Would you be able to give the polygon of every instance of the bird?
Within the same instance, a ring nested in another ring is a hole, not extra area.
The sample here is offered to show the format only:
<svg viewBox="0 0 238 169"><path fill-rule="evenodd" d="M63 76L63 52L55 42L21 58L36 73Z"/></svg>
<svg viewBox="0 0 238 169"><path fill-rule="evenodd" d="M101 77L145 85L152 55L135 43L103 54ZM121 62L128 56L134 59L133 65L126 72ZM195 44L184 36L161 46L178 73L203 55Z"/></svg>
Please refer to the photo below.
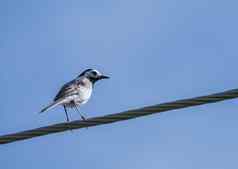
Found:
<svg viewBox="0 0 238 169"><path fill-rule="evenodd" d="M103 75L102 73L95 69L87 69L84 71L78 76L72 80L62 86L57 94L51 103L47 106L43 108L40 112L41 113L45 112L54 108L58 105L63 106L66 117L67 122L71 121L70 120L68 114L68 108L74 108L80 115L83 121L87 119L80 113L79 108L81 105L86 104L89 100L93 91L93 90L95 83L101 80L105 79L109 79L111 77Z"/></svg>

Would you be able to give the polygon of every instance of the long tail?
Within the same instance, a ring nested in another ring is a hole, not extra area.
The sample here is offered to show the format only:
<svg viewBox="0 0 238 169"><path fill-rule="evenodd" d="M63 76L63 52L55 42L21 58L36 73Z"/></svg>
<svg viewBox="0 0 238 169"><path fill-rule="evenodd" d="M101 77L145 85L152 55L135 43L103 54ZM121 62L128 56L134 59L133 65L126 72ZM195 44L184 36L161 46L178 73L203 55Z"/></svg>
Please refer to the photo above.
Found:
<svg viewBox="0 0 238 169"><path fill-rule="evenodd" d="M39 113L42 113L49 110L54 108L59 105L63 103L65 101L62 99L58 99L60 100L55 101L41 110Z"/></svg>

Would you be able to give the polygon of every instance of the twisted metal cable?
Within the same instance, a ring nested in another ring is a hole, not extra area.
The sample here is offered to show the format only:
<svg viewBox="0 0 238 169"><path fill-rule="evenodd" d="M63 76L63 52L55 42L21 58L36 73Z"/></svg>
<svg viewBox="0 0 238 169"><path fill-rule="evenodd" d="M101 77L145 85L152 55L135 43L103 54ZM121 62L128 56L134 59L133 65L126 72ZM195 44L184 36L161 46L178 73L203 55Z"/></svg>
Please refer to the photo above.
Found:
<svg viewBox="0 0 238 169"><path fill-rule="evenodd" d="M35 137L61 132L68 130L84 128L101 125L120 121L127 120L139 117L172 110L178 109L195 106L206 104L237 98L238 96L238 89L235 89L227 91L210 95L204 96L188 99L181 100L160 104L155 105L142 108L136 109L131 110L115 114L112 114L99 117L90 118L85 121L78 120L67 123L61 123L52 125L31 130L24 131L12 134L0 136L0 144L5 144L21 140L29 139Z"/></svg>

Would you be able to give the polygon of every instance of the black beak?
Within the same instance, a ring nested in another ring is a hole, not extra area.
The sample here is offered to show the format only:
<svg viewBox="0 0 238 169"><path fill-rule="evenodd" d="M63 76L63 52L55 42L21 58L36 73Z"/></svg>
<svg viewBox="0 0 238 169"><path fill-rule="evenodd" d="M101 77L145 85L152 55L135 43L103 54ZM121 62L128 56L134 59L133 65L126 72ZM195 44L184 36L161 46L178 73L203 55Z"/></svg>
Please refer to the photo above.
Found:
<svg viewBox="0 0 238 169"><path fill-rule="evenodd" d="M110 77L102 75L101 74L100 79L109 79Z"/></svg>

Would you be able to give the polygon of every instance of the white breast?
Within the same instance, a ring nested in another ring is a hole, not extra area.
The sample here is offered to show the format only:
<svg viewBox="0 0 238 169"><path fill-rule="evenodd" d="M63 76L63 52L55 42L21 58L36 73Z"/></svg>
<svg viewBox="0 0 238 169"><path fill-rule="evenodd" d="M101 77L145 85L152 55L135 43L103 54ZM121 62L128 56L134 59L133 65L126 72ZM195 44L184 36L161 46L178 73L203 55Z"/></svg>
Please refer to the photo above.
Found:
<svg viewBox="0 0 238 169"><path fill-rule="evenodd" d="M83 104L87 103L91 96L92 92L92 88L88 88L82 87L78 92L79 97L76 99L76 103L79 104Z"/></svg>
<svg viewBox="0 0 238 169"><path fill-rule="evenodd" d="M75 100L76 104L81 104L79 105L87 103L91 96L92 92L92 83L87 79L82 79L82 83L78 84L81 86L78 89L78 96Z"/></svg>

